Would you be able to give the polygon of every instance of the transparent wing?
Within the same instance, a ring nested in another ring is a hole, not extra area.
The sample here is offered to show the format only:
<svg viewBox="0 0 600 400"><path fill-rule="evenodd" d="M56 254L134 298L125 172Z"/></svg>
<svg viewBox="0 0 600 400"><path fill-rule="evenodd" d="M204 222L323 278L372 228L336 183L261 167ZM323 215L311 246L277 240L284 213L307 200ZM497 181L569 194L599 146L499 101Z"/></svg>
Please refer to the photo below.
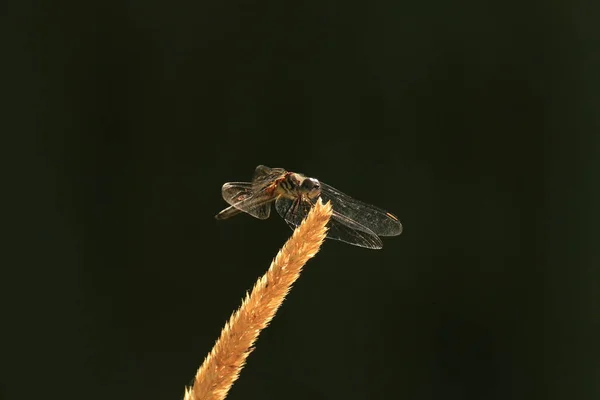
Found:
<svg viewBox="0 0 600 400"><path fill-rule="evenodd" d="M230 182L224 184L222 188L222 196L225 201L235 208L251 215L259 219L267 219L270 214L272 197L262 191L255 192L252 183L244 182Z"/></svg>
<svg viewBox="0 0 600 400"><path fill-rule="evenodd" d="M401 222L392 214L372 205L367 204L353 198L328 185L321 182L321 197L324 203L330 201L334 211L355 222L379 236L395 236L401 234L403 228Z"/></svg>
<svg viewBox="0 0 600 400"><path fill-rule="evenodd" d="M275 207L280 216L288 223L292 229L298 226L306 216L312 207L311 203L305 201L301 201L300 198L292 199L286 198L280 195L275 202Z"/></svg>
<svg viewBox="0 0 600 400"><path fill-rule="evenodd" d="M382 248L382 243L380 238L373 232L369 229L348 218L334 210L328 226L328 231L327 238L341 241L349 244L372 249L378 249ZM285 220L292 229L298 226L306 216L312 206L310 202L298 199L294 200L279 196L275 203L275 207L280 216Z"/></svg>
<svg viewBox="0 0 600 400"><path fill-rule="evenodd" d="M251 183L243 182L228 182L223 185L222 190L222 197L228 204L233 205L249 198L253 196L254 193L253 188Z"/></svg>
<svg viewBox="0 0 600 400"><path fill-rule="evenodd" d="M252 182L253 187L257 190L264 188L283 175L287 172L285 169L279 168L270 168L264 165L260 165L256 167L253 177Z"/></svg>

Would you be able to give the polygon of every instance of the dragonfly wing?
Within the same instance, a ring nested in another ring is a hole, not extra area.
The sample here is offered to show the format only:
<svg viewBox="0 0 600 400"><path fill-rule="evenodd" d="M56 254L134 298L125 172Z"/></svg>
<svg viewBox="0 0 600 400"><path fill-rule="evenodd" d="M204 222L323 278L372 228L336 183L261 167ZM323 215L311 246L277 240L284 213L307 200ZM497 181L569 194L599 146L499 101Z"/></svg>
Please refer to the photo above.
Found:
<svg viewBox="0 0 600 400"><path fill-rule="evenodd" d="M222 192L223 199L232 206L259 219L267 219L270 214L271 204L272 198L269 196L261 192L258 193L254 191L252 183L244 182L230 182L223 185Z"/></svg>
<svg viewBox="0 0 600 400"><path fill-rule="evenodd" d="M252 182L253 187L257 190L261 189L267 186L278 178L285 174L287 171L281 168L270 168L264 165L260 165L256 167L253 177Z"/></svg>
<svg viewBox="0 0 600 400"><path fill-rule="evenodd" d="M301 201L300 198L294 199L290 199L280 195L275 202L275 207L280 216L285 220L292 229L298 226L306 216L310 210L312 206L309 202Z"/></svg>
<svg viewBox="0 0 600 400"><path fill-rule="evenodd" d="M358 246L373 249L381 249L383 245L381 239L372 231L366 227L358 223L335 211L333 211L332 217L328 226L329 230L327 234L328 238L337 240Z"/></svg>
<svg viewBox="0 0 600 400"><path fill-rule="evenodd" d="M328 185L321 182L321 197L324 203L330 200L334 211L366 228L377 235L382 236L394 236L399 235L402 231L402 225L396 216L377 207L362 202L351 197Z"/></svg>
<svg viewBox="0 0 600 400"><path fill-rule="evenodd" d="M225 201L231 205L247 199L254 195L253 188L251 183L243 182L228 182L223 185L222 190L222 196Z"/></svg>
<svg viewBox="0 0 600 400"><path fill-rule="evenodd" d="M373 249L378 249L382 248L382 243L380 238L372 231L334 210L328 226L327 238L337 240L358 246ZM311 202L291 199L280 196L275 203L275 208L280 215L288 224L294 230L303 220L312 206Z"/></svg>

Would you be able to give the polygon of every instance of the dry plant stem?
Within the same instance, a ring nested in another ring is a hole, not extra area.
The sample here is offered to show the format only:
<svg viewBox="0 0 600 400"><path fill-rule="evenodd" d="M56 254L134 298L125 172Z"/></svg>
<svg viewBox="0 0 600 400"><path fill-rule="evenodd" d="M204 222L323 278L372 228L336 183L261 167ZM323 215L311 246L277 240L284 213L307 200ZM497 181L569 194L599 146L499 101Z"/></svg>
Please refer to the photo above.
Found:
<svg viewBox="0 0 600 400"><path fill-rule="evenodd" d="M197 373L192 387L186 389L184 400L220 400L225 398L232 385L237 378L261 330L265 328L271 320L299 275L304 264L318 252L327 232L326 227L332 212L330 203L323 205L320 199L276 256L266 274L259 278L251 292L243 301L241 306L230 318L223 329L219 338Z"/></svg>

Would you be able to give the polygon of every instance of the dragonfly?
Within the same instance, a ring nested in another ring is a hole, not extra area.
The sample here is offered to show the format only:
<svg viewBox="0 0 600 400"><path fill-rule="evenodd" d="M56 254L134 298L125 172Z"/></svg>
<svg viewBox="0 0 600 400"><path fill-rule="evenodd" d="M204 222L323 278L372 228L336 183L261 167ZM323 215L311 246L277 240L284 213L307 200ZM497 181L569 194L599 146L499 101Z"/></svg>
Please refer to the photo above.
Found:
<svg viewBox="0 0 600 400"><path fill-rule="evenodd" d="M328 226L327 238L341 241L356 246L372 249L381 249L383 244L379 236L396 236L402 233L403 226L396 216L377 207L361 202L318 180L299 173L289 172L282 168L270 168L260 164L255 171L251 182L228 182L222 186L222 197L230 205L214 217L219 220L227 219L241 213L245 213L262 220L269 218L273 202L278 213L293 230L299 225L319 198L324 202L331 202L333 213Z"/></svg>

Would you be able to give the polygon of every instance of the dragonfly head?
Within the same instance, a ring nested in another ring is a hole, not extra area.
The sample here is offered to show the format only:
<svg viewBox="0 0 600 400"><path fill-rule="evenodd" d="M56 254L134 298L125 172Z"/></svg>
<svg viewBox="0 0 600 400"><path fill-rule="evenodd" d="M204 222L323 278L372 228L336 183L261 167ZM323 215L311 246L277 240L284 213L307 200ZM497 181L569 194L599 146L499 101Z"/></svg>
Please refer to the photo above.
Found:
<svg viewBox="0 0 600 400"><path fill-rule="evenodd" d="M300 185L300 189L302 193L311 199L318 197L320 195L321 187L320 183L317 179L313 178L305 178Z"/></svg>

